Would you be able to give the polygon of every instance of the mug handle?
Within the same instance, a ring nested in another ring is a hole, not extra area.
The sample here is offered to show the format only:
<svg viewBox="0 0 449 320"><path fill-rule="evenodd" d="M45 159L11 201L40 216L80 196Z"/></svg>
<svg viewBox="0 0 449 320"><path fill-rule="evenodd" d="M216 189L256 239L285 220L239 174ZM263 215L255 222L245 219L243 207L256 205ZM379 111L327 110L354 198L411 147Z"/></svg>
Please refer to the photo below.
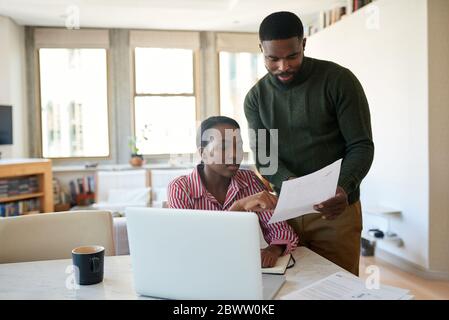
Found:
<svg viewBox="0 0 449 320"><path fill-rule="evenodd" d="M91 258L91 268L92 272L98 272L100 269L100 259L98 257L95 257Z"/></svg>

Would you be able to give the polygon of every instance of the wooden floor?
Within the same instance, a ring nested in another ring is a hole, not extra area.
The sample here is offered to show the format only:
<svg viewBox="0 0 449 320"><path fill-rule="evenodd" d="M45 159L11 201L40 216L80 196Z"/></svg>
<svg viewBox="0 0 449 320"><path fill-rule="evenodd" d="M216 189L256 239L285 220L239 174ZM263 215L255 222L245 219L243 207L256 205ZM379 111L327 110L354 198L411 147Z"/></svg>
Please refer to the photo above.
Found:
<svg viewBox="0 0 449 320"><path fill-rule="evenodd" d="M410 273L404 271L376 257L361 257L360 264L360 269L359 276L365 280L371 273L366 273L366 268L371 265L375 265L379 267L380 275L380 283L410 290L410 293L415 296L415 300L449 300L449 281L427 280Z"/></svg>

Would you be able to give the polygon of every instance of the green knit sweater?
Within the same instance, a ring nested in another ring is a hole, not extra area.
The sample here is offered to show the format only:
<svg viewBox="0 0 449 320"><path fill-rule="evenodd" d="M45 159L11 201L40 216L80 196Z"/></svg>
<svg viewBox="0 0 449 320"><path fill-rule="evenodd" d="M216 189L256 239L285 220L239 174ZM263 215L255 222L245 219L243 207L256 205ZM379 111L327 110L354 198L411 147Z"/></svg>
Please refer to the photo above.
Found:
<svg viewBox="0 0 449 320"><path fill-rule="evenodd" d="M246 118L251 129L278 129L278 168L276 173L265 176L279 193L283 181L291 177L298 177L309 174L343 157L343 161L338 184L347 192L350 205L358 200L360 195L359 186L371 166L374 153L368 103L361 84L351 71L331 62L305 57L303 63L293 82L288 85L283 84L270 74L263 77L247 94L244 105ZM256 156L258 143L257 138L251 141L251 148ZM259 169L266 165L256 157L256 165ZM268 140L259 142L265 144L269 147Z"/></svg>

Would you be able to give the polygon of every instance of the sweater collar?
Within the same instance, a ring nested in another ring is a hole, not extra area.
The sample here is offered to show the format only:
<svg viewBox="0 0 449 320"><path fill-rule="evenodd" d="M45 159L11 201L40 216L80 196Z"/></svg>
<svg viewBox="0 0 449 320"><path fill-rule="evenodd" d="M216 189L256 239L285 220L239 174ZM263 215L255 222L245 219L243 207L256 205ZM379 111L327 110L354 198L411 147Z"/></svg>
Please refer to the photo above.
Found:
<svg viewBox="0 0 449 320"><path fill-rule="evenodd" d="M312 69L314 64L313 59L308 57L304 57L301 66L292 82L288 84L284 84L281 82L274 76L270 73L269 74L269 78L271 83L278 88L285 90L292 88L301 84L307 80L311 74Z"/></svg>

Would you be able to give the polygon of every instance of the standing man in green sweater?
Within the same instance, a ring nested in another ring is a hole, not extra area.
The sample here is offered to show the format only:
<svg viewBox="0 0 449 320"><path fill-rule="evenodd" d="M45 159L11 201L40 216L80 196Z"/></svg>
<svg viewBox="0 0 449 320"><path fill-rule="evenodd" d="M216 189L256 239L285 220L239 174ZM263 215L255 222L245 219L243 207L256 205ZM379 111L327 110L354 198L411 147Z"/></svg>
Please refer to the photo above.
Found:
<svg viewBox="0 0 449 320"><path fill-rule="evenodd" d="M368 172L372 162L374 153L368 104L362 86L350 70L331 62L319 60L303 56L306 45L301 19L291 12L276 12L266 17L261 24L259 30L260 46L268 73L247 94L244 105L245 113L250 129L255 130L256 136L250 143L256 159L256 165L264 177L274 185L276 191L279 192L283 181L309 174L343 157L342 166L335 197L316 205L314 210L319 211L287 221L299 235L300 243L354 274L358 276L362 222L359 185ZM270 139L278 146L277 162L279 166L274 174L263 174L265 165L258 154L259 148L268 146ZM273 141L273 136L267 135L267 141L258 141L257 131L261 129L278 129L278 141Z"/></svg>

